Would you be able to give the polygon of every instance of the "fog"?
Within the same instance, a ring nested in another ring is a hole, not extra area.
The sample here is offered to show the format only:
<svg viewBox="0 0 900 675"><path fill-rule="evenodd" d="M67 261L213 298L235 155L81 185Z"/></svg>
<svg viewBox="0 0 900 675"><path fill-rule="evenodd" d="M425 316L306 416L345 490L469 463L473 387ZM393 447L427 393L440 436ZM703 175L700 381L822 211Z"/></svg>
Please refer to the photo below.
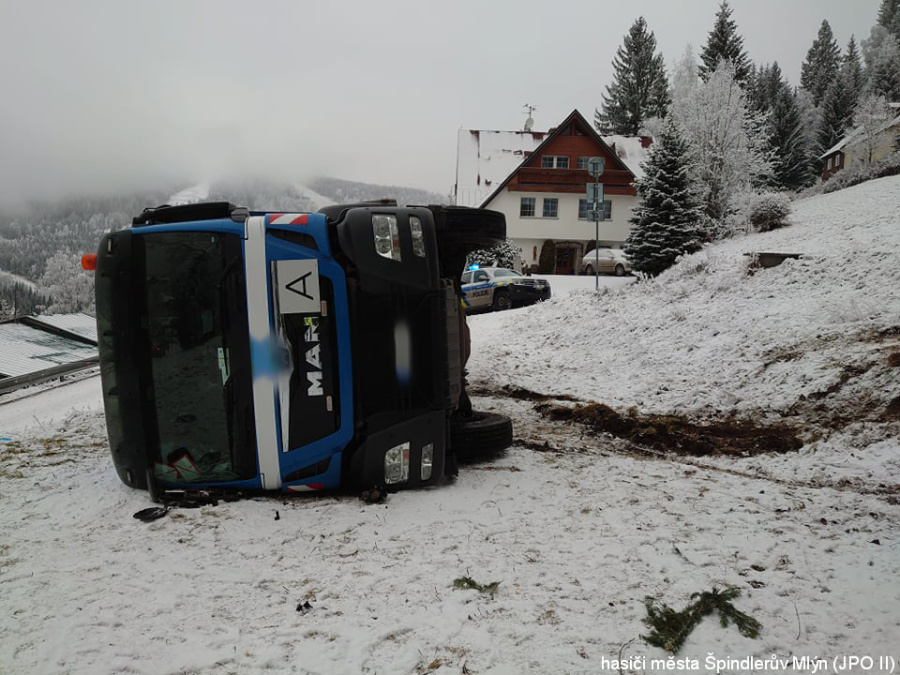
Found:
<svg viewBox="0 0 900 675"><path fill-rule="evenodd" d="M299 181L318 175L450 192L454 177L458 128L517 129L524 123L523 104L537 105L535 129L552 127L576 107L590 119L611 76L611 60L633 20L644 14L669 64L682 54L687 43L701 47L713 23L719 0L637 0L627 3L577 1L550 3L526 1L432 3L419 1L352 2L131 2L91 0L17 3L7 0L0 7L4 36L0 49L0 200L6 202L72 193L132 190L162 182L187 183L239 174ZM828 19L843 48L852 33L861 41L875 22L879 0L732 0L731 5L748 53L758 63L778 61L789 78L798 84L800 65L824 17Z"/></svg>

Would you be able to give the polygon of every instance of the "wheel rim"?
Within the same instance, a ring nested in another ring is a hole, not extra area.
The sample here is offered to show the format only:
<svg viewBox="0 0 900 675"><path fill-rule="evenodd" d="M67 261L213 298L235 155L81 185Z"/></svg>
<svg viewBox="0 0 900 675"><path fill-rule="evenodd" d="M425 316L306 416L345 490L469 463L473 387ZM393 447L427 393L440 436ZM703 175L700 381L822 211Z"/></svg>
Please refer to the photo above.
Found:
<svg viewBox="0 0 900 675"><path fill-rule="evenodd" d="M624 274L624 267L621 265L617 265L616 268L616 275L619 276L623 276Z"/></svg>
<svg viewBox="0 0 900 675"><path fill-rule="evenodd" d="M503 294L498 297L497 301L498 309L503 310L508 309L510 305L510 300L507 295Z"/></svg>

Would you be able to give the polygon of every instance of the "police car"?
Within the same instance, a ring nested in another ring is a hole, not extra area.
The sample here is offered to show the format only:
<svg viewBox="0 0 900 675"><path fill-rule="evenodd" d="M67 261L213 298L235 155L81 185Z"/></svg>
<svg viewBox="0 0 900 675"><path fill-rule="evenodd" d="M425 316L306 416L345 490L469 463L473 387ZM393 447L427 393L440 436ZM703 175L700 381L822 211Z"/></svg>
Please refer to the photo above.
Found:
<svg viewBox="0 0 900 675"><path fill-rule="evenodd" d="M505 310L515 306L530 304L551 298L550 284L546 280L524 276L509 269L492 267L468 269L462 276L463 302L467 312L492 309L496 311Z"/></svg>

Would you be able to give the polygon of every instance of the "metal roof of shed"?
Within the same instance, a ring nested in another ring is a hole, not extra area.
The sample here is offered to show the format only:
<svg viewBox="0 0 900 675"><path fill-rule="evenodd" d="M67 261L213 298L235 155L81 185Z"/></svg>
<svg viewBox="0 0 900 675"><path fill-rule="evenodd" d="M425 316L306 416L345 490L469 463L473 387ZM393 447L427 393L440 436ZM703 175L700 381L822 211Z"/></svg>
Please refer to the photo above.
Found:
<svg viewBox="0 0 900 675"><path fill-rule="evenodd" d="M96 343L97 339L96 319L86 314L80 313L73 314L61 314L41 315L32 317L28 317L29 323L36 324L42 324L86 338Z"/></svg>
<svg viewBox="0 0 900 675"><path fill-rule="evenodd" d="M0 376L11 377L25 375L57 366L91 358L97 356L97 347L90 345L14 321L0 323Z"/></svg>

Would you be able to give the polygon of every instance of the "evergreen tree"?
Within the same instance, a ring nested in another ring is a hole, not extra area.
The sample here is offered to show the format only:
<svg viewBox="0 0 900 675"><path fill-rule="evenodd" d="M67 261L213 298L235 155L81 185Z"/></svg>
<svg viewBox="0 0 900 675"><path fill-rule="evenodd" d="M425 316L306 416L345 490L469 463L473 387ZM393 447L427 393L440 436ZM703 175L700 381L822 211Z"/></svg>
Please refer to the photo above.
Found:
<svg viewBox="0 0 900 675"><path fill-rule="evenodd" d="M817 148L820 155L832 147L855 127L854 113L863 91L864 79L858 50L856 46L855 39L851 37L846 53L842 59L840 70L829 87L821 107L821 118L817 142Z"/></svg>
<svg viewBox="0 0 900 675"><path fill-rule="evenodd" d="M709 32L707 42L700 54L701 62L698 73L705 82L716 69L721 61L728 61L734 69L734 79L741 84L747 81L750 73L750 61L743 47L743 38L738 34L736 22L731 19L732 11L728 4L727 0L723 0L718 11L713 29Z"/></svg>
<svg viewBox="0 0 900 675"><path fill-rule="evenodd" d="M804 141L803 126L799 109L794 92L783 75L777 62L760 70L749 87L748 96L758 112L762 115L767 133L767 140L772 159L772 174L770 180L770 185L777 188L795 190L809 184L811 177L809 162Z"/></svg>
<svg viewBox="0 0 900 675"><path fill-rule="evenodd" d="M865 83L865 79L859 50L854 36L852 34L841 63L841 74L846 78L846 82L853 92L854 100L858 100L862 93Z"/></svg>
<svg viewBox="0 0 900 675"><path fill-rule="evenodd" d="M631 27L617 51L613 62L614 76L612 84L607 86L603 99L602 110L595 112L595 125L602 133L629 135L637 135L645 121L654 117L665 117L669 101L668 86L663 55L658 53L655 35L648 30L645 18L639 17Z"/></svg>
<svg viewBox="0 0 900 675"><path fill-rule="evenodd" d="M836 77L839 69L841 56L839 46L835 39L831 28L827 20L823 20L817 36L807 54L806 58L801 68L801 86L812 94L814 102L817 106L821 104L830 85Z"/></svg>
<svg viewBox="0 0 900 675"><path fill-rule="evenodd" d="M863 40L863 53L866 65L867 92L883 96L889 101L900 101L900 39L881 25L877 25L872 28L869 40Z"/></svg>
<svg viewBox="0 0 900 675"><path fill-rule="evenodd" d="M900 0L882 0L878 15L877 23L892 33L900 40Z"/></svg>
<svg viewBox="0 0 900 675"><path fill-rule="evenodd" d="M699 250L702 244L702 209L695 195L689 176L688 146L675 120L669 119L660 137L656 140L644 165L644 177L636 183L640 201L630 221L633 226L626 242L625 250L635 271L655 276L671 266L679 256Z"/></svg>
<svg viewBox="0 0 900 675"><path fill-rule="evenodd" d="M818 138L818 148L822 154L839 142L853 128L854 120L854 113L857 103L857 99L847 79L842 76L838 76L829 88L822 106L822 116Z"/></svg>

